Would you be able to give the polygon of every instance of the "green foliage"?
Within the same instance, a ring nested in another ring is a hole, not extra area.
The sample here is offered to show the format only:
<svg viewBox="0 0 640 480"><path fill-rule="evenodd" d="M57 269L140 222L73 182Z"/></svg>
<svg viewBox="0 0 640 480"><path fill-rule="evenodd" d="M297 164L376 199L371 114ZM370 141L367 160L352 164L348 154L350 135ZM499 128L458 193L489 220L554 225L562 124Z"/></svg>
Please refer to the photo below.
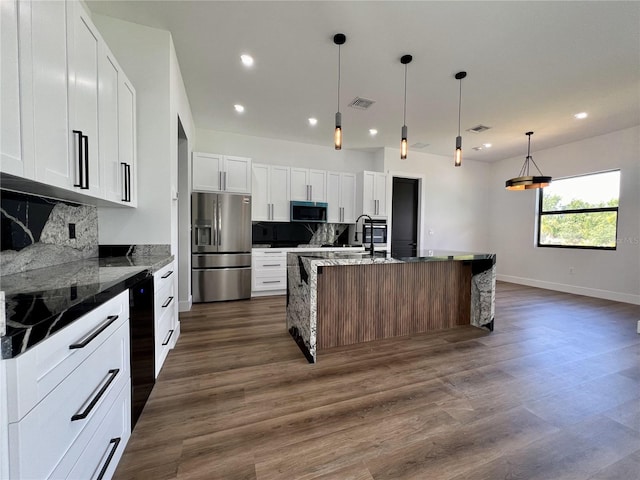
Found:
<svg viewBox="0 0 640 480"><path fill-rule="evenodd" d="M588 246L611 247L616 246L617 212L605 212L560 213L541 216L540 227L540 243L544 245ZM614 207L618 207L618 199L612 199L606 202L601 202L596 205L577 199L572 199L567 205L561 205L562 198L558 195L545 195L543 199L543 211L555 211Z"/></svg>

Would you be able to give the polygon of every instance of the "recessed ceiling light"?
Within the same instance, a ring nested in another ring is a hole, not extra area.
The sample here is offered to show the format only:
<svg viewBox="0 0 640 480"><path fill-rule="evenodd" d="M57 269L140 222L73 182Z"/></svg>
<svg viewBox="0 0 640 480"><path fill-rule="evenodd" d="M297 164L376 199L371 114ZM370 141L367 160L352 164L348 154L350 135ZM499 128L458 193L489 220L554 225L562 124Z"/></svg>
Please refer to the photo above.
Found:
<svg viewBox="0 0 640 480"><path fill-rule="evenodd" d="M584 112L581 112L573 115L577 119L583 119L588 117L588 113Z"/></svg>
<svg viewBox="0 0 640 480"><path fill-rule="evenodd" d="M480 151L484 148L481 146L476 146L471 148L476 151Z"/></svg>
<svg viewBox="0 0 640 480"><path fill-rule="evenodd" d="M492 144L490 143L485 143L482 145L486 148L491 148L492 146Z"/></svg>
<svg viewBox="0 0 640 480"><path fill-rule="evenodd" d="M242 54L240 57L242 62L245 66L249 67L253 65L254 61L253 57L247 54Z"/></svg>
<svg viewBox="0 0 640 480"><path fill-rule="evenodd" d="M244 106L243 106L239 104L235 104L234 107L236 111L236 112L241 113L245 111Z"/></svg>
<svg viewBox="0 0 640 480"><path fill-rule="evenodd" d="M377 135L378 131L377 129L371 128L370 130L369 128L369 133L372 137L373 136Z"/></svg>
<svg viewBox="0 0 640 480"><path fill-rule="evenodd" d="M312 117L308 119L308 121L311 126L315 126L316 125L318 120L315 118Z"/></svg>

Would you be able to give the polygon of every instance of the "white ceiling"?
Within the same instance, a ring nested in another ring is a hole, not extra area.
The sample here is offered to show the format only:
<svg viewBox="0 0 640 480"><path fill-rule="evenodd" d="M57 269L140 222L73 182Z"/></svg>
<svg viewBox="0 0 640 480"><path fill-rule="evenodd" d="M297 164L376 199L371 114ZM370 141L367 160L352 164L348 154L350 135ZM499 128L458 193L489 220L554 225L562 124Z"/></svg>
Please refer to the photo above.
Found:
<svg viewBox="0 0 640 480"><path fill-rule="evenodd" d="M347 41L342 48L342 79L340 109L343 115L344 148L365 149L385 146L399 148L403 109L404 68L399 59L404 54L413 54L413 61L408 67L407 118L410 145L420 141L430 145L418 151L453 157L457 124L459 85L453 74L464 69L469 74L462 82L462 121L464 158L488 162L526 154L526 131L534 130L531 152L640 124L640 2L524 1L499 2L471 1L282 1L88 1L91 11L171 31L196 125L200 128L331 146L333 142L333 124L337 103L337 48L332 41L334 33L346 33ZM347 106L356 95L377 102L365 112ZM241 53L250 53L256 61L250 70L239 62ZM463 132L479 123L493 128L481 134ZM470 148L490 141L494 147L477 152ZM572 114L583 111L590 113L586 120L575 120ZM309 127L307 117L318 117L318 126ZM234 112L234 103L244 104L244 114ZM368 128L378 128L378 136L370 137Z"/></svg>

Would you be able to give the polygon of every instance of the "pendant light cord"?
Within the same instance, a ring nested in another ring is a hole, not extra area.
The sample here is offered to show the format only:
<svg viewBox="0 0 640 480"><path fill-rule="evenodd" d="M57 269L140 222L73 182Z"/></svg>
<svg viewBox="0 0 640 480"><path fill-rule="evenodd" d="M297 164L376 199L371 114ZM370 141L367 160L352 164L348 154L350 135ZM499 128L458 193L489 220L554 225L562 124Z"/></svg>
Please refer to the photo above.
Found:
<svg viewBox="0 0 640 480"><path fill-rule="evenodd" d="M403 120L403 125L406 125L406 107L407 87L407 65L409 64L405 64L405 70L404 89L404 101Z"/></svg>
<svg viewBox="0 0 640 480"><path fill-rule="evenodd" d="M462 79L460 79L459 82L459 109L458 128L458 136L460 136L461 120L461 97L462 83Z"/></svg>
<svg viewBox="0 0 640 480"><path fill-rule="evenodd" d="M340 89L341 69L341 45L338 45L339 50L338 61L338 86L337 91L338 89L337 102L337 112L341 111L340 110L339 103L340 105Z"/></svg>

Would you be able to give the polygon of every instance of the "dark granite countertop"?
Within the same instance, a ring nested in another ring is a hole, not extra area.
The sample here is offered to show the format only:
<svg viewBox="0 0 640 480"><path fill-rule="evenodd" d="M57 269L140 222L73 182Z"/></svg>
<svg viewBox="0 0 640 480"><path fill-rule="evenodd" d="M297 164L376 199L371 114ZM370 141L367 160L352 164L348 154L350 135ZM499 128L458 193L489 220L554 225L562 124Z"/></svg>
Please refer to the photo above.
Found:
<svg viewBox="0 0 640 480"><path fill-rule="evenodd" d="M0 277L0 290L5 292L6 312L6 334L0 338L2 359L12 358L17 356L123 291L132 287L172 261L174 257L170 255L93 258Z"/></svg>

